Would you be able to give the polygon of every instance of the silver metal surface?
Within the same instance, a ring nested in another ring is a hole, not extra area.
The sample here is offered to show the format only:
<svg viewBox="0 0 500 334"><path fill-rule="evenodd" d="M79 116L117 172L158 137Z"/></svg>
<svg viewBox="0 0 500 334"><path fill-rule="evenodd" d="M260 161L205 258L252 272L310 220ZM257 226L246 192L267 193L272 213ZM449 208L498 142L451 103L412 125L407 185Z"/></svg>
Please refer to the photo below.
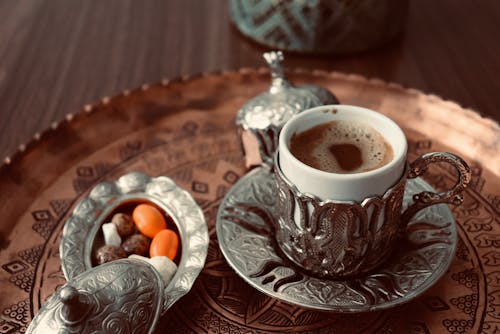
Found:
<svg viewBox="0 0 500 334"><path fill-rule="evenodd" d="M258 144L261 160L271 162L273 154L277 147L279 132L284 124L294 115L307 109L329 103L339 103L333 94L326 89L315 85L306 85L301 88L293 86L286 78L284 74L284 69L282 64L283 56L282 52L267 52L262 55L270 67L271 75L271 85L268 91L261 94L253 98L244 105L237 113L236 124L240 127L242 131L250 131L255 137Z"/></svg>
<svg viewBox="0 0 500 334"><path fill-rule="evenodd" d="M420 157L407 168L398 182L382 195L365 198L362 202L350 201L322 200L309 194L302 194L283 174L279 165L278 153L275 155L274 170L278 188L277 217L273 222L277 241L282 252L298 266L319 276L336 278L358 275L368 272L380 264L390 253L409 219L417 212L426 207L440 203L461 204L462 194L470 179L470 169L464 161L451 153L443 152L433 152ZM447 162L458 171L458 180L453 189L440 194L430 190L413 194L414 203L403 211L402 207L407 177L414 178L424 173L429 165L437 162Z"/></svg>
<svg viewBox="0 0 500 334"><path fill-rule="evenodd" d="M278 199L278 193L274 177L270 169L266 166L253 170L237 182L227 194L219 208L216 228L220 247L227 261L240 276L252 286L268 295L289 303L313 309L340 312L359 312L386 309L410 301L428 289L445 273L453 258L457 241L457 234L454 219L447 205L439 204L428 207L417 212L408 224L405 238L400 239L394 250L385 262L368 274L341 280L335 280L316 277L304 271L286 258L281 252L275 238L274 223L277 218L276 208ZM420 178L408 180L404 195L403 210L413 203L412 194L435 190Z"/></svg>
<svg viewBox="0 0 500 334"><path fill-rule="evenodd" d="M298 85L297 87L301 89L310 91L314 95L319 98L320 101L322 105L340 104L340 103L336 96L331 92L327 89L317 85L307 84L305 85Z"/></svg>
<svg viewBox="0 0 500 334"><path fill-rule="evenodd" d="M436 163L446 163L450 165L456 170L458 177L457 181L452 189L440 193L425 191L413 195L414 204L405 211L402 218L406 223L415 213L423 208L439 203L447 203L455 205L459 205L463 203L463 192L468 185L471 179L471 169L463 159L451 153L445 152L432 152L423 155L411 163L407 178L415 178L424 174L428 169L429 165Z"/></svg>
<svg viewBox="0 0 500 334"><path fill-rule="evenodd" d="M311 195L301 193L283 174L279 166L278 159L276 154L274 172L277 183L278 193L276 207L277 219L273 220L276 238L281 251L294 263L304 269L323 277L340 277L356 275L368 272L384 261L392 249L400 234L403 196L406 183L406 175L403 175L397 183L386 191L384 195L367 198L362 202L348 201L321 200Z"/></svg>
<svg viewBox="0 0 500 334"><path fill-rule="evenodd" d="M39 333L152 333L160 314L163 298L162 294L163 284L158 272L150 265L143 261L128 259L122 259L98 266L79 275L72 279L51 296L40 310L26 332L32 334Z"/></svg>
<svg viewBox="0 0 500 334"><path fill-rule="evenodd" d="M135 201L150 201L162 208L171 216L179 231L182 248L182 256L176 273L169 284L164 288L161 309L162 315L176 301L189 291L204 265L207 254L209 239L208 230L203 213L190 194L176 185L170 178L162 176L153 178L138 172L134 172L124 175L114 182L103 182L95 186L87 197L82 199L66 222L60 246L60 253L63 272L67 280L71 280L82 273L92 268L92 250L105 218L117 207L124 203Z"/></svg>

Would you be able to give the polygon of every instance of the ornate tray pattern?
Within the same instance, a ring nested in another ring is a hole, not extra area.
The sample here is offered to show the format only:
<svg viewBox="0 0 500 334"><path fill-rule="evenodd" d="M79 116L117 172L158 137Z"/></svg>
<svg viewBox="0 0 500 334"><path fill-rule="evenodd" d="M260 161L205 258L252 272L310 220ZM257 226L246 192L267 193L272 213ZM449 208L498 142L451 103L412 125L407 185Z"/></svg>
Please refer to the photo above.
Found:
<svg viewBox="0 0 500 334"><path fill-rule="evenodd" d="M215 217L219 204L228 190L245 172L240 143L234 124L235 112L250 98L268 88L268 70L244 70L162 82L141 87L84 107L80 114L70 115L45 133L38 134L0 167L0 207L3 215L0 224L0 333L22 332L43 303L64 280L58 252L63 225L73 208L97 183L114 180L129 171L141 171L151 176L166 175L191 194L204 211L209 228L210 242L206 265L189 293L171 307L158 324L158 332L167 330L178 333L206 332L263 333L289 331L315 333L494 333L500 324L500 253L498 249L500 205L500 128L493 122L440 98L379 81L335 73L297 71L288 75L296 84L311 83L329 87L343 102L380 110L394 119L403 127L409 139L410 160L423 153L436 150L447 150L463 156L472 167L473 179L466 192L464 205L453 209L458 235L457 253L449 269L435 285L414 301L393 309L356 315L331 315L280 302L253 289L228 266L220 252L215 234ZM453 181L450 170L438 167L430 173L427 180L434 188L441 189Z"/></svg>

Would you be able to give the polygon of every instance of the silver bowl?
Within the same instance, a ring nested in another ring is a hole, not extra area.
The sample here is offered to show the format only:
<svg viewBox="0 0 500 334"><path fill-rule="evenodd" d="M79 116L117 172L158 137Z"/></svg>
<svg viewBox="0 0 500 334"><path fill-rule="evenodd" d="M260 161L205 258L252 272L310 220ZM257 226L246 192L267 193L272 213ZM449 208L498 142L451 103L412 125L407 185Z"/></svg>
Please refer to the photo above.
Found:
<svg viewBox="0 0 500 334"><path fill-rule="evenodd" d="M66 222L64 228L60 248L60 253L63 272L68 282L93 267L92 254L101 236L101 226L106 218L119 206L132 202L152 202L171 216L179 232L182 247L180 260L177 271L171 281L164 289L164 304L160 314L165 313L175 302L189 291L204 265L207 254L209 239L208 230L203 213L190 194L176 185L170 178L164 176L150 177L140 172L132 172L121 177L113 182L103 182L96 185L86 198L82 199Z"/></svg>

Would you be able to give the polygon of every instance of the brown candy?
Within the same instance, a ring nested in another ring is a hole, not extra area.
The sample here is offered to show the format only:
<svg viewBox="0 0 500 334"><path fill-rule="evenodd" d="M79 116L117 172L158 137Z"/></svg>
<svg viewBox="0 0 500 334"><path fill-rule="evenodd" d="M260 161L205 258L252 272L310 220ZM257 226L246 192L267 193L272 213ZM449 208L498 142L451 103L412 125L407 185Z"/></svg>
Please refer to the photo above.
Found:
<svg viewBox="0 0 500 334"><path fill-rule="evenodd" d="M123 239L129 236L134 232L134 228L135 226L132 220L131 216L121 213L116 213L112 218L111 222L117 227L117 231L121 238Z"/></svg>
<svg viewBox="0 0 500 334"><path fill-rule="evenodd" d="M99 248L96 253L97 263L101 264L113 261L119 259L128 257L127 256L127 255L123 248L120 246L106 245Z"/></svg>
<svg viewBox="0 0 500 334"><path fill-rule="evenodd" d="M125 240L122 244L123 248L128 255L135 254L143 256L147 256L149 252L150 244L151 243L150 239L145 236L141 234L133 234Z"/></svg>

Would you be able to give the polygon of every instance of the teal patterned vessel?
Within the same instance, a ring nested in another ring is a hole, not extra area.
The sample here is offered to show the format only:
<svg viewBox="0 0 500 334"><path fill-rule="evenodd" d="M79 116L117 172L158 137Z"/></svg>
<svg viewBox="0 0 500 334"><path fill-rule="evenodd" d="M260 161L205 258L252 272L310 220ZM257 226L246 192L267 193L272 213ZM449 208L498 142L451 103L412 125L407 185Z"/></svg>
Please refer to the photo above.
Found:
<svg viewBox="0 0 500 334"><path fill-rule="evenodd" d="M269 0L230 0L230 8L232 21L244 35L268 47L291 51L314 53L333 53L340 54L364 51L391 41L401 33L405 25L408 8L408 0Z"/></svg>

